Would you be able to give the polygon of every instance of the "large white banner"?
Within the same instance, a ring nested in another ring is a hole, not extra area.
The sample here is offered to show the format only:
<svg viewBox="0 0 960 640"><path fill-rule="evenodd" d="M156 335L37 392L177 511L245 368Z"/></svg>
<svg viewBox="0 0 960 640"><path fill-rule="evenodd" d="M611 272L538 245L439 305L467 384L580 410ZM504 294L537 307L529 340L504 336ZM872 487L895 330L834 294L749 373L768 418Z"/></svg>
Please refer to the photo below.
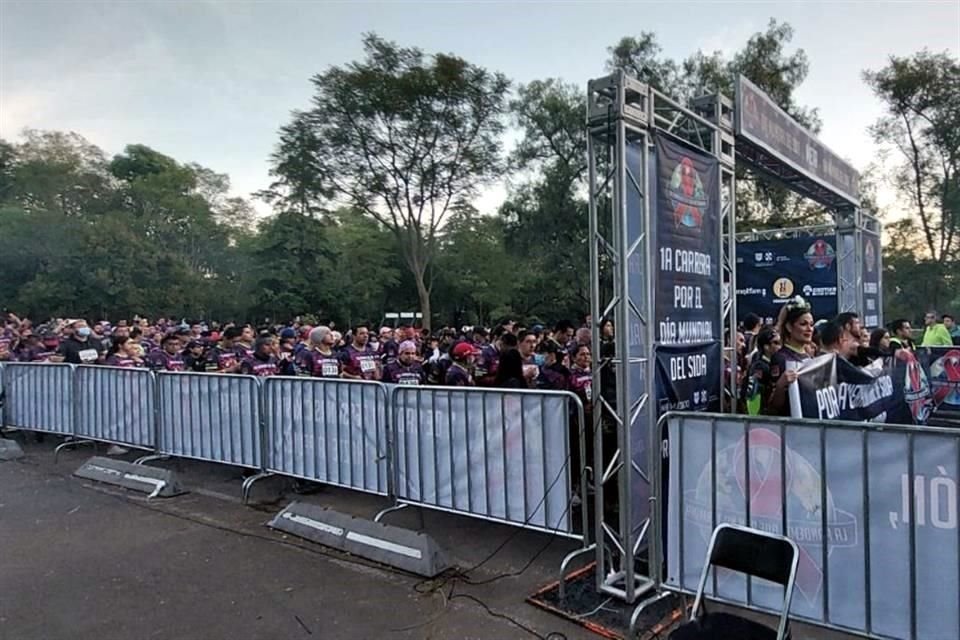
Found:
<svg viewBox="0 0 960 640"><path fill-rule="evenodd" d="M564 394L398 386L393 394L395 425L395 457L397 468L397 494L399 499L522 525L571 533L571 485L568 396Z"/></svg>
<svg viewBox="0 0 960 640"><path fill-rule="evenodd" d="M799 544L801 555L792 612L797 616L817 622L890 637L940 640L959 637L960 547L957 525L957 487L960 437L945 430L910 428L897 429L807 421L744 420L728 416L676 415L669 420L670 456L667 526L667 584L693 592L697 587L711 531L719 523L732 522L787 535ZM708 591L728 600L775 609L782 597L780 588L760 580L746 581L742 576L721 571L715 584L708 581Z"/></svg>

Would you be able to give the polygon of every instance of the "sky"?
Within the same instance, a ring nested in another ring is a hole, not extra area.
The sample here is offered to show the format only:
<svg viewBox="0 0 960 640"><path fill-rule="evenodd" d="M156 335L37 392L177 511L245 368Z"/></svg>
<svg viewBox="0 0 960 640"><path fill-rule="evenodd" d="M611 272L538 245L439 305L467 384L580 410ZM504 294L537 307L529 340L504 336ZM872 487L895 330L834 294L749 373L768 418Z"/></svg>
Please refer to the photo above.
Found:
<svg viewBox="0 0 960 640"><path fill-rule="evenodd" d="M312 75L362 57L361 35L371 31L405 46L458 54L471 62L506 74L517 83L555 76L585 88L588 79L603 75L607 48L626 35L655 31L666 55L680 59L698 50L733 53L773 17L795 27L793 46L806 50L811 72L795 95L800 104L819 108L823 125L820 140L861 169L877 158L877 150L865 130L881 113L881 107L861 80L861 71L883 67L889 55L909 55L923 48L960 54L960 0L865 1L535 2L482 2L176 1L81 2L0 0L0 138L16 141L23 127L75 131L112 155L121 152L126 144L144 143L183 162L196 162L230 176L233 194L244 196L269 185L269 156L292 110L308 106ZM488 189L478 203L481 211L491 212L505 196L504 186ZM880 204L891 204L892 194L884 188Z"/></svg>

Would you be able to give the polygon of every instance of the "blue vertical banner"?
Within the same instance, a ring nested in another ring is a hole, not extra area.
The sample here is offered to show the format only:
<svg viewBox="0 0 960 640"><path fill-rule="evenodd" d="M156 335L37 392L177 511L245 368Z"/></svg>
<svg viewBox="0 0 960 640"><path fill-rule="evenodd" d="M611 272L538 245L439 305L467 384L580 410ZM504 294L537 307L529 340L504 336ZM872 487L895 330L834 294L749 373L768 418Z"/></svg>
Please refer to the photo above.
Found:
<svg viewBox="0 0 960 640"><path fill-rule="evenodd" d="M811 303L816 318L830 318L837 314L838 283L836 237L831 234L798 238L787 238L737 243L736 252L737 292L737 313L739 322L750 313L758 315L764 323L771 324L775 322L783 304L799 294Z"/></svg>
<svg viewBox="0 0 960 640"><path fill-rule="evenodd" d="M880 236L867 232L862 232L862 297L863 303L862 314L863 324L866 328L871 329L881 326L882 322L881 295L881 272L882 266Z"/></svg>
<svg viewBox="0 0 960 640"><path fill-rule="evenodd" d="M688 410L719 409L723 365L720 321L721 287L719 161L714 157L695 150L658 134L655 138L657 186L656 194L654 263L655 293L654 316L657 351L657 406L660 413L681 408Z"/></svg>

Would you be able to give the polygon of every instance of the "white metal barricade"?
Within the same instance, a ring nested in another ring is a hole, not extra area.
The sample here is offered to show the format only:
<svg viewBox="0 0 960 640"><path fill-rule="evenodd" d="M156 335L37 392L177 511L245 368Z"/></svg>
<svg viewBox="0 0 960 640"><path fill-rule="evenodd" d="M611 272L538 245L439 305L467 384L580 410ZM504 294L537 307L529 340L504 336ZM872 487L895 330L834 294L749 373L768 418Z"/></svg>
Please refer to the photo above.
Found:
<svg viewBox="0 0 960 640"><path fill-rule="evenodd" d="M271 377L264 380L264 413L266 425L266 471L387 496L390 488L387 395L384 386L375 382L314 378Z"/></svg>

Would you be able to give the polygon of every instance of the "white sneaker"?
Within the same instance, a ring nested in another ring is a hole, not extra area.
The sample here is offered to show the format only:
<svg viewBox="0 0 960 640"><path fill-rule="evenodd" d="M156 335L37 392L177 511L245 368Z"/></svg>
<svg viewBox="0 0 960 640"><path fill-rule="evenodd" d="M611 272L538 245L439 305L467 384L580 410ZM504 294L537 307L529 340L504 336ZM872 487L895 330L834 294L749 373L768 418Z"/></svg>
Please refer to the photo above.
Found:
<svg viewBox="0 0 960 640"><path fill-rule="evenodd" d="M116 445L111 445L107 450L106 455L111 456L117 456L126 454L130 451L123 447Z"/></svg>

